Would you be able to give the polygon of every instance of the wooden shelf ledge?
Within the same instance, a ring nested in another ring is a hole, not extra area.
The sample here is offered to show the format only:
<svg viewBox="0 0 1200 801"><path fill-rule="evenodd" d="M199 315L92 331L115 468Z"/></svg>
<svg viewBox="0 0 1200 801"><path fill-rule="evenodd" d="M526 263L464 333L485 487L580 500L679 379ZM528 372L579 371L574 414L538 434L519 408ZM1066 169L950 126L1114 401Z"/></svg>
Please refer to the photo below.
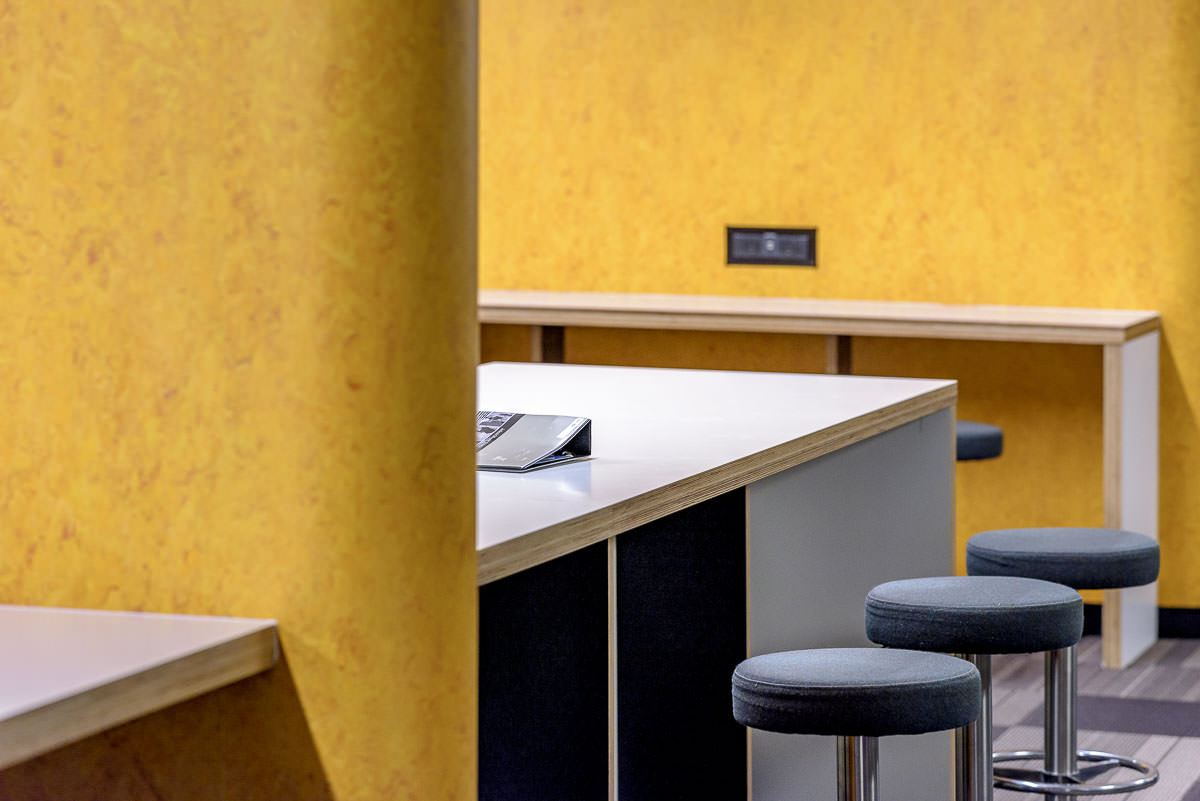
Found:
<svg viewBox="0 0 1200 801"><path fill-rule="evenodd" d="M1160 315L1154 311L828 299L620 293L566 292L527 290L479 290L478 309L480 323L658 329L733 331L851 336L906 337L1099 345L1119 344L1162 327Z"/></svg>

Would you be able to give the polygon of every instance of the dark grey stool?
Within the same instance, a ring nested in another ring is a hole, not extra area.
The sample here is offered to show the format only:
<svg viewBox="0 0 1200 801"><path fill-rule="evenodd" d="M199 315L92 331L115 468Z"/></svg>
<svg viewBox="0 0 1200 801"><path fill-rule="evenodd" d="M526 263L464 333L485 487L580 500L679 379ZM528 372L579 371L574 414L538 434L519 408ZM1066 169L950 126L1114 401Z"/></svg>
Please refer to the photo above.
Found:
<svg viewBox="0 0 1200 801"><path fill-rule="evenodd" d="M962 420L957 420L956 425L956 461L967 461L989 459L1000 456L1003 449L1003 433L1000 427L985 423Z"/></svg>
<svg viewBox="0 0 1200 801"><path fill-rule="evenodd" d="M976 534L967 542L966 555L967 572L973 576L1024 576L1052 581L1079 589L1117 589L1148 584L1157 578L1159 566L1159 543L1145 535L1121 530L1059 527L1055 528L995 530ZM1045 654L1044 749L1034 750L997 753L994 761L1042 760L1043 771L997 768L995 786L1065 798L1080 795L1122 793L1145 788L1157 782L1158 770L1152 765L1124 756L1103 752L1078 750L1076 716L1077 680L1077 648L1073 646ZM1127 782L1088 783L1093 779L1120 765L1144 775ZM1080 769L1079 761L1091 763Z"/></svg>
<svg viewBox="0 0 1200 801"><path fill-rule="evenodd" d="M990 675L992 654L1023 653L1056 650L1077 644L1082 634L1083 601L1077 592L1060 584L1025 578L997 577L935 577L888 582L872 589L866 599L866 634L871 641L890 647L956 654L975 665L981 677L980 714L974 722L955 730L956 779L955 796L958 801L989 801L993 794Z"/></svg>
<svg viewBox="0 0 1200 801"><path fill-rule="evenodd" d="M878 797L878 737L887 735L914 734L955 729L971 723L980 712L980 674L970 663L942 654L872 648L834 648L771 653L746 659L735 668L732 678L733 717L744 726L781 733L837 736L837 801L875 801Z"/></svg>

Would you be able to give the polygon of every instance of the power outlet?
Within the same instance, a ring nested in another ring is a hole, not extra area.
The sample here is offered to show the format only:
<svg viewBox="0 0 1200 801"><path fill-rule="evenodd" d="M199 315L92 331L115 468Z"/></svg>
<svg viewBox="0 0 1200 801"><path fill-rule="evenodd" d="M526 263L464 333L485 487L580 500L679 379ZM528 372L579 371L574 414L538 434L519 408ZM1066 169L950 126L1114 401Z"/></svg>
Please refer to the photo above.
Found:
<svg viewBox="0 0 1200 801"><path fill-rule="evenodd" d="M727 227L727 265L740 265L816 266L816 228L769 228Z"/></svg>

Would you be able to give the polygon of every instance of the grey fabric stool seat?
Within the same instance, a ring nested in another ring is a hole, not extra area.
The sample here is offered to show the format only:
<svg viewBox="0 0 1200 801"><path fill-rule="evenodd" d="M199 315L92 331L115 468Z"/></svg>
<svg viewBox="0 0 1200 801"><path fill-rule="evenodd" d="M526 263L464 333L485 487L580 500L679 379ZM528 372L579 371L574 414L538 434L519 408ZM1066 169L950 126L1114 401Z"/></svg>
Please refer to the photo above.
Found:
<svg viewBox="0 0 1200 801"><path fill-rule="evenodd" d="M1158 578L1159 550L1156 540L1138 533L1112 529L1056 527L1052 528L998 530L975 534L966 545L967 572L973 576L1023 576L1061 583L1079 589L1117 589L1149 584ZM1159 779L1155 766L1125 756L1077 749L1076 703L1077 693L1077 650L1074 646L1045 654L1044 748L1040 751L1026 750L994 754L995 762L1042 761L1042 770L996 768L996 787L1065 797L1126 792L1147 788ZM1143 775L1125 782L1096 780L1104 773L1122 766ZM1080 761L1090 764L1080 769Z"/></svg>
<svg viewBox="0 0 1200 801"><path fill-rule="evenodd" d="M746 659L735 668L732 678L733 717L746 727L782 733L837 736L838 801L875 801L878 796L878 738L885 735L912 734L956 729L973 721L979 713L981 685L978 670L968 662L942 654L872 648L833 648L771 653Z"/></svg>
<svg viewBox="0 0 1200 801"><path fill-rule="evenodd" d="M981 678L980 714L975 721L955 731L956 776L955 793L957 801L987 801L993 797L990 679L990 656L1005 653L1028 653L1061 649L1077 644L1082 634L1083 600L1075 590L1059 584L1029 578L968 576L911 579L884 583L871 590L866 599L866 634L871 641L890 647L957 654L977 667Z"/></svg>
<svg viewBox="0 0 1200 801"><path fill-rule="evenodd" d="M986 423L963 420L957 420L956 425L956 461L966 461L990 459L1000 456L1003 450L1003 433L1000 427Z"/></svg>

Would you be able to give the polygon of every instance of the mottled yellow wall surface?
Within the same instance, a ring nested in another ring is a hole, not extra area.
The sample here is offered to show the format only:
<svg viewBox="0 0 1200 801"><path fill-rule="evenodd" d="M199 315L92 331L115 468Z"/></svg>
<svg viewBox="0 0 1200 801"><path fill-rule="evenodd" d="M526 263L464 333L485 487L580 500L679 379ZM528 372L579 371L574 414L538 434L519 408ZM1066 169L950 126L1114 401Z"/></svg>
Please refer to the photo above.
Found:
<svg viewBox="0 0 1200 801"><path fill-rule="evenodd" d="M486 287L849 298L1158 309L1165 321L1162 373L1161 537L1164 553L1160 600L1167 606L1200 606L1200 510L1191 500L1200 472L1200 439L1192 404L1200 388L1200 69L1200 3L1195 0L1078 0L1074 2L723 0L683 5L622 0L599 4L496 0L481 6L480 283ZM856 372L956 377L963 383L959 414L993 419L1009 433L1005 457L959 470L960 536L987 525L1101 521L1099 357L1087 349L871 340L857 343ZM727 267L724 262L725 225L812 226L819 228L818 269ZM598 348L595 333L567 332L567 355L587 336L586 359L620 360L640 349L620 335ZM710 346L699 336L687 355L676 341L669 347L685 363L700 361ZM776 369L792 369L782 351Z"/></svg>
<svg viewBox="0 0 1200 801"><path fill-rule="evenodd" d="M0 585L0 602L268 617L280 622L284 663L263 675L0 773L4 798L141 799L465 799L474 797L475 701L474 481L470 431L476 352L474 317L474 13L470 2L143 0L120 2L0 2Z"/></svg>

